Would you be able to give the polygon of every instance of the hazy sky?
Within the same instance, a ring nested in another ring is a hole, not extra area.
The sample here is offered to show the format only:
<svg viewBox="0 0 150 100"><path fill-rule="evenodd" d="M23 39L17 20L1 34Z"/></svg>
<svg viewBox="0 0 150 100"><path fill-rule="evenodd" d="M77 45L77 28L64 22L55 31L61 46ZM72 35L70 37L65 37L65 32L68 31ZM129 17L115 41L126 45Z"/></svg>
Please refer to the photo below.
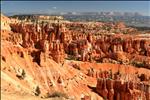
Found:
<svg viewBox="0 0 150 100"><path fill-rule="evenodd" d="M129 12L138 12L145 15L149 15L150 17L150 1L2 1L1 4L1 11L6 14L9 13L44 13L61 12L93 12L110 11Z"/></svg>

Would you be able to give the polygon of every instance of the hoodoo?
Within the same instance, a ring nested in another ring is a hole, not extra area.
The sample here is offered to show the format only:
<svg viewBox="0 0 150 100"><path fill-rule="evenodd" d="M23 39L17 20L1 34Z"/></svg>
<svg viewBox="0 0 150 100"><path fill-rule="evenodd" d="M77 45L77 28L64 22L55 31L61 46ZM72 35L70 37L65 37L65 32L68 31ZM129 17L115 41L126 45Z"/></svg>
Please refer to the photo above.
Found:
<svg viewBox="0 0 150 100"><path fill-rule="evenodd" d="M150 100L150 37L149 33L142 34L144 33L139 34L141 31L138 32L138 34L131 34L137 29L126 26L124 23L120 23L92 22L91 23L85 22L74 22L66 21L62 19L59 22L57 18L55 18L55 21L50 21L51 16L44 16L40 17L32 16L26 18L32 20L20 20L12 18L9 18L1 14L1 34L2 35L1 42L1 82L2 80L1 88L3 96L7 95L11 96L10 94L15 97L17 95L22 96L26 98L33 98L32 100L44 98L55 98L61 100L132 100ZM36 23L33 19L32 18L36 19Z"/></svg>

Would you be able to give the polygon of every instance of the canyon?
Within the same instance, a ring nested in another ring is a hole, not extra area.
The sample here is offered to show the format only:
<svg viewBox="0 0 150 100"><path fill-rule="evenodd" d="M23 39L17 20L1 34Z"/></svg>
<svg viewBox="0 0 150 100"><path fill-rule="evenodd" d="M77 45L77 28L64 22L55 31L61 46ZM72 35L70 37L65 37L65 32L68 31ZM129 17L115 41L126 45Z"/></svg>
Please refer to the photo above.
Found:
<svg viewBox="0 0 150 100"><path fill-rule="evenodd" d="M38 22L39 21L33 22L23 21L16 19L7 17L1 14L1 23L2 21L1 30L1 90L3 94L11 95L12 94L23 95L25 98L32 97L36 99L48 98L52 99L56 98L60 100L73 100L150 100L150 33L141 34L140 32L133 28L127 26L122 22L114 23L94 22L96 23L74 22L66 22L62 23L56 22L52 23Z"/></svg>

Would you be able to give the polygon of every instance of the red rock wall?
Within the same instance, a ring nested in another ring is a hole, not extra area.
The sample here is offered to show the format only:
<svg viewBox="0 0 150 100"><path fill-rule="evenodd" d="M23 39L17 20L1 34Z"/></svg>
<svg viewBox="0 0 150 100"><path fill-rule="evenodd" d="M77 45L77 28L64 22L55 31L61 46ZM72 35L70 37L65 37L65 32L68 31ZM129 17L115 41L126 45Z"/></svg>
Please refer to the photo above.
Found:
<svg viewBox="0 0 150 100"><path fill-rule="evenodd" d="M150 98L150 93L149 88L150 90L150 85L148 84L141 83L131 82L132 81L128 82L130 81L124 82L119 80L103 79L101 78L97 80L97 82L96 91L104 98L110 100L139 100L137 99L145 100L149 100Z"/></svg>
<svg viewBox="0 0 150 100"><path fill-rule="evenodd" d="M61 51L73 56L78 59L84 61L91 61L98 60L104 57L106 57L114 59L118 61L118 57L114 55L119 53L117 52L123 52L131 54L135 54L145 56L150 56L150 40L146 39L139 39L134 36L128 35L129 36L123 35L98 35L95 39L95 35L91 34L83 34L83 33L71 30L71 31L66 29L64 25L55 24L53 25L46 24L42 23L43 24L11 24L11 27L14 32L17 32L22 34L22 38L23 42L22 41L22 46L26 48L32 47L33 48L37 48L43 51L45 51L47 47L46 43L47 45L56 41L60 41L61 44L62 42L63 47ZM57 56L59 58L59 56L65 54L61 54L59 50L59 53L55 52L55 54L59 54L55 57L52 55L56 61ZM126 58L128 60L124 55L124 53L122 53L122 60L123 58L126 62ZM83 25L79 26L83 28ZM54 50L52 49L48 49L52 51ZM60 57L61 58L63 58L63 56Z"/></svg>

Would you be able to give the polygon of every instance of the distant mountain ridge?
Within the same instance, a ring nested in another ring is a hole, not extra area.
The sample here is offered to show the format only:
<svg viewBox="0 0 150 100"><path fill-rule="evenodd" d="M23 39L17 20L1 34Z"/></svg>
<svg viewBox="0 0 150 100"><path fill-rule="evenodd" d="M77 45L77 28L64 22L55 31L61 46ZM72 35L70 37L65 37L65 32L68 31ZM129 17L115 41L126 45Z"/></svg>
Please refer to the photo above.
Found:
<svg viewBox="0 0 150 100"><path fill-rule="evenodd" d="M115 12L111 11L113 12L55 12L51 13L39 12L25 13L14 12L4 13L5 15L9 16L18 15L33 14L49 15L104 15L119 16L149 16L147 15L143 15L137 12Z"/></svg>
<svg viewBox="0 0 150 100"><path fill-rule="evenodd" d="M139 13L135 12L136 13L126 12L123 13L119 12L57 12L53 13L50 13L52 14L46 13L41 13L25 14L18 14L10 16L10 17L19 16L33 16L38 15L55 16L63 16L65 20L74 21L95 21L112 22L121 21L125 22L128 26L132 26L145 27L150 27L150 16L145 16Z"/></svg>

